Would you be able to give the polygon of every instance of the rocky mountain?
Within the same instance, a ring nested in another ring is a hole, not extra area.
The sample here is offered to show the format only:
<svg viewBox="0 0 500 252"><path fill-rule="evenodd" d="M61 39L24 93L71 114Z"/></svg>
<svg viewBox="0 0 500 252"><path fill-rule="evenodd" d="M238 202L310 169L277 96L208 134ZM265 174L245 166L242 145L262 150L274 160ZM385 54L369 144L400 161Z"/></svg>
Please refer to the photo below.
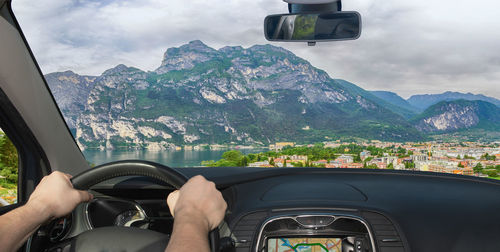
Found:
<svg viewBox="0 0 500 252"><path fill-rule="evenodd" d="M490 97L479 94L466 93L452 92L449 91L441 94L433 94L413 95L407 100L410 105L422 111L433 105L442 101L450 101L462 99L467 100L479 100L488 102L500 107L500 100Z"/></svg>
<svg viewBox="0 0 500 252"><path fill-rule="evenodd" d="M136 68L119 65L106 71L100 76L80 76L70 72L48 74L47 80L66 119L75 132L78 144L84 148L139 148L158 149L205 143L214 144L236 143L241 144L267 144L278 141L314 142L341 136L355 136L369 139L392 140L419 140L423 136L401 116L380 105L384 101L353 84L340 80L331 79L325 72L314 67L307 61L282 48L269 45L257 45L246 49L238 46L213 49L199 41L192 41L177 48L168 49L161 64L155 71L146 72Z"/></svg>
<svg viewBox="0 0 500 252"><path fill-rule="evenodd" d="M456 101L443 101L431 106L421 114L412 120L418 130L425 132L447 132L468 129L482 129L500 132L500 108L493 104L488 102L482 101L454 100Z"/></svg>
<svg viewBox="0 0 500 252"><path fill-rule="evenodd" d="M45 77L54 97L58 104L61 111L64 116L69 128L71 129L73 134L76 132L76 121L81 113L86 110L87 99L94 86L94 82L97 77L93 76L81 76L71 71L64 72L58 72L45 75Z"/></svg>
<svg viewBox="0 0 500 252"><path fill-rule="evenodd" d="M396 93L388 91L371 91L372 94L381 99L389 103L393 106L395 106L405 110L409 112L410 117L414 116L420 112L417 108L413 107L409 102L398 95Z"/></svg>

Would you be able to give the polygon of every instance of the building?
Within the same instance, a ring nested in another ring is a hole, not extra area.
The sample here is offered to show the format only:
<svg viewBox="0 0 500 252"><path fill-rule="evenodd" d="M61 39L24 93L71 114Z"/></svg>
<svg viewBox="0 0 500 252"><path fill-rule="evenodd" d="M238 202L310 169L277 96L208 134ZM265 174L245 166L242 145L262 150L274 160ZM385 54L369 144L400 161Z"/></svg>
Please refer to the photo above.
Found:
<svg viewBox="0 0 500 252"><path fill-rule="evenodd" d="M275 151L281 151L284 147L288 146L293 147L295 146L295 143L293 142L277 142L277 143L270 145L269 144L269 149Z"/></svg>
<svg viewBox="0 0 500 252"><path fill-rule="evenodd" d="M269 162L270 161L260 161L258 162L254 162L247 165L250 167L261 167L265 166L270 165Z"/></svg>
<svg viewBox="0 0 500 252"><path fill-rule="evenodd" d="M330 161L330 163L325 164L325 168L340 168L342 165L343 164L337 161Z"/></svg>
<svg viewBox="0 0 500 252"><path fill-rule="evenodd" d="M304 161L304 162L308 160L308 157L304 155L289 155L291 156L285 155L283 155L278 158L289 160L293 162Z"/></svg>
<svg viewBox="0 0 500 252"><path fill-rule="evenodd" d="M367 158L371 156L371 152L369 151L363 151L360 153L360 157L363 162L366 158Z"/></svg>
<svg viewBox="0 0 500 252"><path fill-rule="evenodd" d="M342 163L353 163L354 159L352 156L346 155L342 155L340 156L336 159L334 160L339 162Z"/></svg>
<svg viewBox="0 0 500 252"><path fill-rule="evenodd" d="M426 155L411 155L411 160L412 158L413 162L424 162L428 160L428 156Z"/></svg>
<svg viewBox="0 0 500 252"><path fill-rule="evenodd" d="M363 164L361 163L346 163L348 164L344 164L343 163L342 168L363 168Z"/></svg>
<svg viewBox="0 0 500 252"><path fill-rule="evenodd" d="M324 147L327 148L336 148L340 146L341 146L341 144L337 142L324 142Z"/></svg>
<svg viewBox="0 0 500 252"><path fill-rule="evenodd" d="M473 168L469 167L464 168L456 167L452 167L432 164L430 165L429 166L429 171L434 172L446 173L455 174L466 175L473 176L474 174Z"/></svg>

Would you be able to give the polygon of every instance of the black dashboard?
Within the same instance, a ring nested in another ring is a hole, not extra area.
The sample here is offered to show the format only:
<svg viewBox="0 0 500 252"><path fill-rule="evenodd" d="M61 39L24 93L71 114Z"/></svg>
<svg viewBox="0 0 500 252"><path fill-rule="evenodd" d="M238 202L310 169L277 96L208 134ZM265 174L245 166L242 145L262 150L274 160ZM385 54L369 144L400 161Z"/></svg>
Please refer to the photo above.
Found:
<svg viewBox="0 0 500 252"><path fill-rule="evenodd" d="M177 170L189 177L200 174L215 182L228 203L228 210L224 221L220 228L221 245L224 251L276 251L278 246L285 244L293 251L299 246L318 245L325 250L357 252L377 251L384 252L409 251L498 251L500 247L500 221L500 183L492 180L455 175L420 172L355 169L287 168L183 168ZM174 223L165 200L172 187L144 177L121 177L98 184L92 188L98 199L78 207L70 217L64 219L70 226L63 230L60 222L54 239L64 240L93 227L114 226L145 228L169 234ZM327 241L332 247L321 246L321 241ZM298 242L294 248L288 241Z"/></svg>

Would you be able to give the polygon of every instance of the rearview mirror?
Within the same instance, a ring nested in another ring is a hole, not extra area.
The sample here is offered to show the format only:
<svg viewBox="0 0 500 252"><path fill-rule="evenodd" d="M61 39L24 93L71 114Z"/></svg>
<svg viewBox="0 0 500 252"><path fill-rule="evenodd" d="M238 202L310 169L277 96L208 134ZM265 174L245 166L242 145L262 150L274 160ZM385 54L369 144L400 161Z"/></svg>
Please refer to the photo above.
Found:
<svg viewBox="0 0 500 252"><path fill-rule="evenodd" d="M351 11L347 12L322 13L316 14L285 14L271 15L266 17L264 23L265 36L268 41L297 41L308 42L327 41L350 40L359 38L361 31L361 17L358 12Z"/></svg>

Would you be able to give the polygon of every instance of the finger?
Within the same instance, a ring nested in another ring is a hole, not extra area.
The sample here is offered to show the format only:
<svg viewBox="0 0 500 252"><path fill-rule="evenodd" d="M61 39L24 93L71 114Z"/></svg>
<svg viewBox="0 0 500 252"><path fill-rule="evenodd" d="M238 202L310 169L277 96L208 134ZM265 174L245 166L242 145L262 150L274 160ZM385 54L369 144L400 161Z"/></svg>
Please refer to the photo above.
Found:
<svg viewBox="0 0 500 252"><path fill-rule="evenodd" d="M71 179L73 176L71 174L65 173L63 174L69 179Z"/></svg>
<svg viewBox="0 0 500 252"><path fill-rule="evenodd" d="M78 190L75 191L79 194L80 202L87 202L93 199L93 195L86 191Z"/></svg>
<svg viewBox="0 0 500 252"><path fill-rule="evenodd" d="M179 197L179 190L176 190L168 195L167 200L167 204L168 204L171 215L174 217L174 211L177 201Z"/></svg>

